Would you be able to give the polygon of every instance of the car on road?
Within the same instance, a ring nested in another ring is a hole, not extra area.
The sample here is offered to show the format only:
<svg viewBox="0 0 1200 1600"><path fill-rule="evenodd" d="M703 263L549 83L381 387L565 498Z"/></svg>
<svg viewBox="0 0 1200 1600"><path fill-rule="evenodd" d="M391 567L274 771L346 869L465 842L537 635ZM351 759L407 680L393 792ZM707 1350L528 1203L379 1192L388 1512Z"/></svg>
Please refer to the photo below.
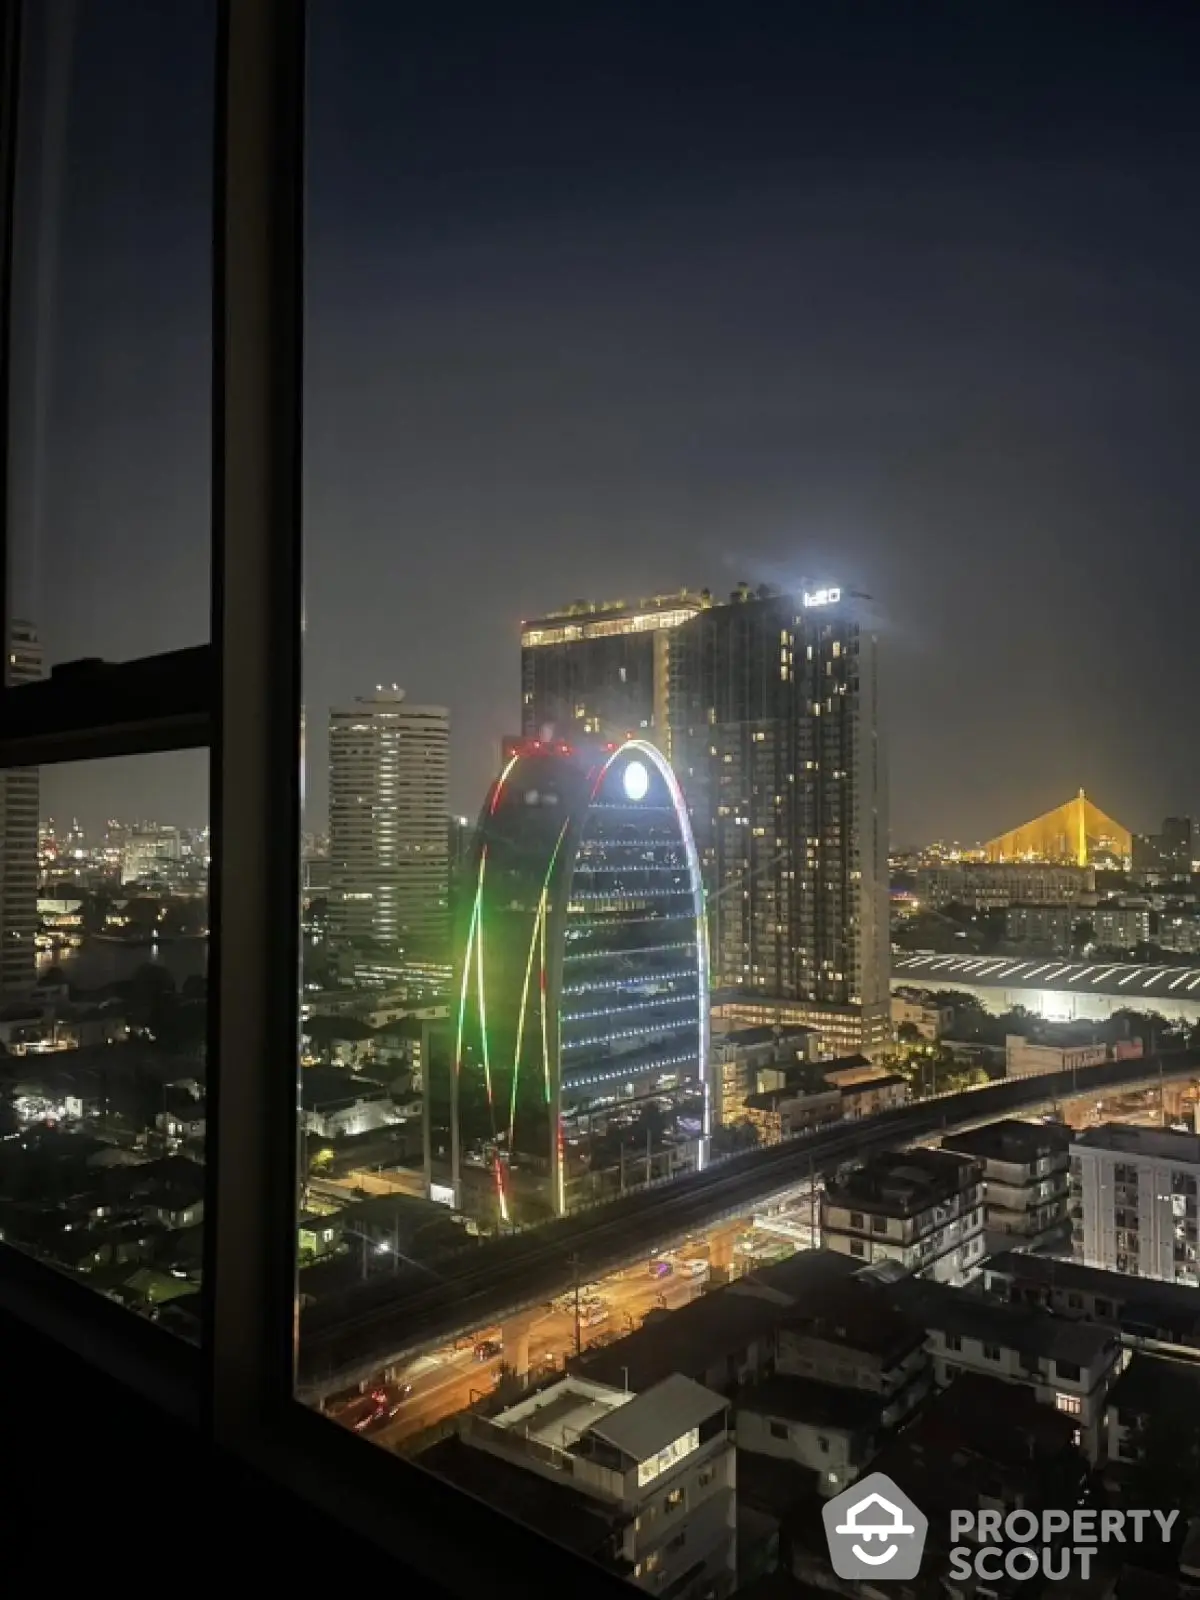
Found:
<svg viewBox="0 0 1200 1600"><path fill-rule="evenodd" d="M649 1269L649 1275L656 1279L663 1279L672 1275L673 1268L670 1262L664 1259L659 1259L650 1262Z"/></svg>
<svg viewBox="0 0 1200 1600"><path fill-rule="evenodd" d="M381 1387L372 1390L339 1414L338 1419L343 1425L359 1433L369 1432L385 1424L396 1416L405 1400L413 1393L411 1383L389 1388Z"/></svg>
<svg viewBox="0 0 1200 1600"><path fill-rule="evenodd" d="M477 1361L486 1362L499 1358L503 1352L503 1346L499 1341L492 1339L486 1339L478 1342L474 1348L474 1354Z"/></svg>

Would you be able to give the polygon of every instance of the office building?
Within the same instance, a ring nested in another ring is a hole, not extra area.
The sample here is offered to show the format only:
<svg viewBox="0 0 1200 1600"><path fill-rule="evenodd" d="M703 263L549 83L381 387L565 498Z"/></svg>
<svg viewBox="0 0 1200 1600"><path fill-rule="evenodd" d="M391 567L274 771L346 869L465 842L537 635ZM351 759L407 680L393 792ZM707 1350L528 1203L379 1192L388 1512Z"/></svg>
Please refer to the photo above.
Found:
<svg viewBox="0 0 1200 1600"><path fill-rule="evenodd" d="M935 909L950 904L959 904L976 911L1002 909L1012 905L1054 905L1078 901L1081 897L1095 893L1095 868L1088 866L1026 861L963 861L919 867L917 875L917 900L923 908Z"/></svg>
<svg viewBox="0 0 1200 1600"><path fill-rule="evenodd" d="M983 1164L985 1241L988 1251L1044 1247L1053 1243L1067 1244L1070 1233L1069 1205L1071 1132L1060 1124L1007 1119L945 1137L941 1147L972 1157Z"/></svg>
<svg viewBox="0 0 1200 1600"><path fill-rule="evenodd" d="M777 1020L832 1030L838 1052L882 1045L889 1035L889 961L886 768L879 727L877 649L865 600L835 588L792 594L740 587L725 605L708 607L680 629L672 645L669 703L672 759L688 800L709 888L713 969L717 983L744 996L791 1003L798 1014Z"/></svg>
<svg viewBox="0 0 1200 1600"><path fill-rule="evenodd" d="M714 1024L711 1043L713 1113L721 1126L730 1126L747 1120L746 1099L759 1091L761 1071L778 1065L785 1070L797 1064L814 1060L817 1037L813 1030L801 1027L786 1031L768 1026L738 1028Z"/></svg>
<svg viewBox="0 0 1200 1600"><path fill-rule="evenodd" d="M1088 1265L1194 1287L1200 1286L1200 1251L1198 1247L1197 1195L1200 1178L1200 1137L1193 1133L1112 1123L1078 1133L1070 1147L1074 1253Z"/></svg>
<svg viewBox="0 0 1200 1600"><path fill-rule="evenodd" d="M727 1400L684 1376L675 1373L640 1394L570 1376L492 1416L471 1416L458 1436L435 1445L417 1458L422 1466L628 1580L636 1589L686 1600L724 1600L736 1582L736 1451ZM513 1590L522 1593L529 1587L524 1575L513 1574Z"/></svg>
<svg viewBox="0 0 1200 1600"><path fill-rule="evenodd" d="M29 992L35 984L36 955L40 781L39 768L7 768L0 775L0 997L15 997ZM13 687L37 681L42 675L42 649L36 631L27 623L15 621L10 625L6 669L6 682Z"/></svg>
<svg viewBox="0 0 1200 1600"><path fill-rule="evenodd" d="M1157 920L1148 900L1116 899L1099 904L1090 911L1089 916L1094 930L1092 943L1097 949L1127 952L1148 944L1156 927Z"/></svg>
<svg viewBox="0 0 1200 1600"><path fill-rule="evenodd" d="M839 1058L865 1050L875 1053L888 1048L890 1025L886 1013L864 1015L862 1008L855 1006L835 1006L816 1002L774 999L754 991L725 989L714 991L712 1013L714 1026L768 1027L788 1031L798 1028L810 1030L817 1040L816 1053L819 1058Z"/></svg>
<svg viewBox="0 0 1200 1600"><path fill-rule="evenodd" d="M522 630L522 733L529 739L619 741L640 735L654 740L670 759L670 733L667 704L673 648L678 629L712 602L707 593L680 592L633 603L578 603L538 620L524 623Z"/></svg>
<svg viewBox="0 0 1200 1600"><path fill-rule="evenodd" d="M123 886L132 883L156 884L169 882L173 875L171 865L181 860L181 842L178 828L167 828L131 833L121 847L120 879Z"/></svg>
<svg viewBox="0 0 1200 1600"><path fill-rule="evenodd" d="M450 1123L451 1170L430 1179L452 1188L464 1209L498 1211L500 1220L559 1213L703 1162L712 1125L707 960L701 879L687 813L670 767L655 747L641 740L605 751L532 742L508 761L484 803L471 858L471 887L455 934L457 1019L447 1093L435 1082L428 1116ZM429 1147L445 1148L436 1129Z"/></svg>
<svg viewBox="0 0 1200 1600"><path fill-rule="evenodd" d="M449 842L447 824L449 714L445 707L410 704L395 686L330 713L330 935L334 941L359 946L420 949L433 954L444 948L448 930Z"/></svg>
<svg viewBox="0 0 1200 1600"><path fill-rule="evenodd" d="M1076 931L1087 916L1086 912L1068 903L1017 902L1006 906L1004 924L1006 946L1018 947L1022 953L1070 956L1077 940L1082 944L1084 939Z"/></svg>
<svg viewBox="0 0 1200 1600"><path fill-rule="evenodd" d="M984 1255L982 1165L975 1159L949 1151L920 1148L900 1153L882 1152L827 1183L821 1202L822 1246L868 1264L893 1263L905 1272L923 1274L942 1282L962 1284L974 1276Z"/></svg>

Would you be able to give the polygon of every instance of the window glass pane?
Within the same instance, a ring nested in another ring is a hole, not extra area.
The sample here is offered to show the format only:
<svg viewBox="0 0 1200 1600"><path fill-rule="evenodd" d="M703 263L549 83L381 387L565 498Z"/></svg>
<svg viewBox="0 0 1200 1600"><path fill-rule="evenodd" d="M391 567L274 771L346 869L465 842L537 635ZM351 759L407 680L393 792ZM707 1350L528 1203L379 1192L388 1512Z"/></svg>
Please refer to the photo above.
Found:
<svg viewBox="0 0 1200 1600"><path fill-rule="evenodd" d="M0 772L0 1215L0 1237L184 1338L197 1338L204 1186L209 844L207 818L207 753L189 752Z"/></svg>
<svg viewBox="0 0 1200 1600"><path fill-rule="evenodd" d="M120 660L200 643L209 637L210 316L215 0L105 0L101 5L69 1L26 6L14 261L10 616L28 619L40 634L47 666L92 656Z"/></svg>
<svg viewBox="0 0 1200 1600"><path fill-rule="evenodd" d="M1165 573L1185 571L1197 491L1180 334L1196 304L1146 262L1196 256L1163 171L1186 177L1195 142L1194 88L1147 28L1129 56L1105 29L1022 74L1005 8L975 8L961 27L938 8L810 6L476 8L471 17L366 0L311 8L305 379L305 799L299 1390L304 1400L657 1594L722 1597L758 1558L734 1547L736 1493L803 1543L802 1577L828 1571L820 1506L885 1458L929 1484L959 1482L927 1339L965 1314L990 1232L1062 1241L1070 1224L1064 1192L1031 1197L938 1142L1002 1063L1004 1041L1094 1003L1050 986L1053 961L1008 967L1002 903L1124 889L1125 829L1039 831L1036 863L933 840L1004 838L1001 829L1044 810L1029 773L1075 793L1069 728L1105 676L1112 629L1066 647L1051 563L1115 625L1122 613L1101 551L1135 527L1172 526L1157 602L1176 644L1195 632ZM1067 1457L1076 1428L1030 1375L1006 1371L999 1326L954 1339L968 1454L985 1459L1028 1400ZM892 825L898 845L895 935L916 992L892 1031ZM1091 966L1097 1018L1145 996ZM1178 1216L1175 1283L1196 1283L1194 1242ZM1119 722L1171 749L1145 698ZM1123 1271L1150 1236L1126 1216L1115 1239ZM962 903L974 871L1015 875ZM1152 437L1166 476L1127 460ZM1009 1083L991 1104L1028 1112Z"/></svg>

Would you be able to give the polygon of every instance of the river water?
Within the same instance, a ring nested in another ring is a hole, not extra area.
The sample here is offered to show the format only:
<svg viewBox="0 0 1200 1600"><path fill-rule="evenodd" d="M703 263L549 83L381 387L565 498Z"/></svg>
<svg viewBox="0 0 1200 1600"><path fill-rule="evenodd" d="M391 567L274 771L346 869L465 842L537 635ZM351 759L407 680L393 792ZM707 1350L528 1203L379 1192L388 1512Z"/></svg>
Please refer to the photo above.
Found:
<svg viewBox="0 0 1200 1600"><path fill-rule="evenodd" d="M144 965L160 966L170 973L179 988L189 976L207 974L208 941L204 939L187 939L156 946L132 946L88 939L79 949L40 952L38 960L39 977L53 967L61 969L71 985L85 990L96 989L131 977Z"/></svg>

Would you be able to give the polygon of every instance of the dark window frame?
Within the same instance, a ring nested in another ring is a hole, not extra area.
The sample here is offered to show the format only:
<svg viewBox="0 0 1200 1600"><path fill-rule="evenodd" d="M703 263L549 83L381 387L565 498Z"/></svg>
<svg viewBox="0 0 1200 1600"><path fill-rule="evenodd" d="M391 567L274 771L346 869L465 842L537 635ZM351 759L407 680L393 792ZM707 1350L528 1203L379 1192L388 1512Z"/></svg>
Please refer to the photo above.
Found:
<svg viewBox="0 0 1200 1600"><path fill-rule="evenodd" d="M387 1455L306 1409L294 1396L295 1340L301 683L301 512L305 0L219 0L214 165L212 643L119 665L85 662L60 667L39 684L0 687L0 768L208 747L212 841L204 1331L196 1350L52 1270L0 1244L0 1315L13 1315L159 1406L192 1422L206 1442L238 1456L328 1512L442 1593L468 1595L491 1585L496 1571L548 1568L584 1597L627 1595L624 1583L398 1458ZM14 188L22 0L9 0L0 38L0 519L7 518ZM0 520L0 614L7 633L7 520ZM437 1533L467 1517L473 1537L447 1541Z"/></svg>

